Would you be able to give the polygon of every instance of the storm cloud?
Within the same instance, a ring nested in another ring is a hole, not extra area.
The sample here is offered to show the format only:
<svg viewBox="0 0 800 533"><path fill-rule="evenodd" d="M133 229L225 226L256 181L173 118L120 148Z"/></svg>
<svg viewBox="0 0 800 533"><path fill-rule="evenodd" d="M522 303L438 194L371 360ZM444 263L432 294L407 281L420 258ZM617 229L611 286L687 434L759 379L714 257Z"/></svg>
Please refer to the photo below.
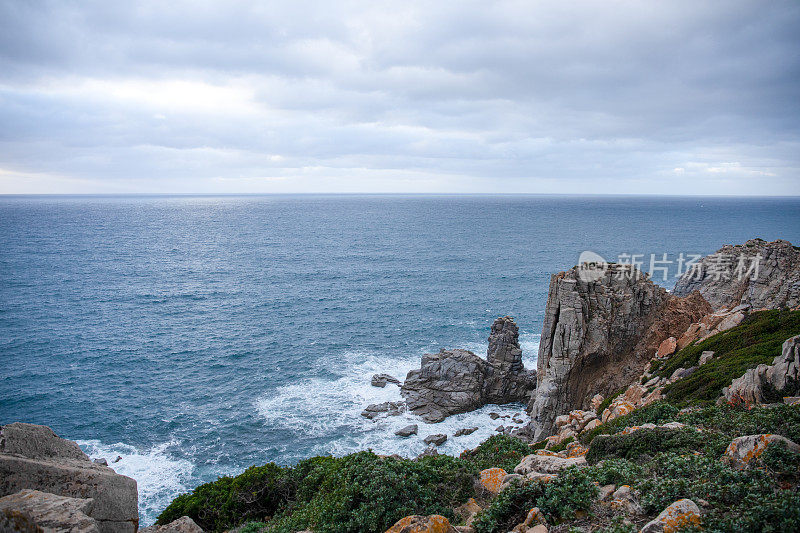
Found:
<svg viewBox="0 0 800 533"><path fill-rule="evenodd" d="M800 3L795 1L427 2L117 2L0 0L0 193L123 192L483 192L718 194L800 195Z"/></svg>

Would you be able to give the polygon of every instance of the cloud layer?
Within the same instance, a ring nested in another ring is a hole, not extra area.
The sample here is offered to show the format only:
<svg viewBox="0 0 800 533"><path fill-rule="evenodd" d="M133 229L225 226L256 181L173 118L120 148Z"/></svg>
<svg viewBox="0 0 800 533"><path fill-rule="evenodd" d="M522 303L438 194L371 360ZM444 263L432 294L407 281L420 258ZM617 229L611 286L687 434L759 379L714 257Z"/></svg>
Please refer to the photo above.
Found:
<svg viewBox="0 0 800 533"><path fill-rule="evenodd" d="M800 194L800 3L795 1L535 2L81 2L0 0L0 193L113 192L494 192L724 194Z"/></svg>

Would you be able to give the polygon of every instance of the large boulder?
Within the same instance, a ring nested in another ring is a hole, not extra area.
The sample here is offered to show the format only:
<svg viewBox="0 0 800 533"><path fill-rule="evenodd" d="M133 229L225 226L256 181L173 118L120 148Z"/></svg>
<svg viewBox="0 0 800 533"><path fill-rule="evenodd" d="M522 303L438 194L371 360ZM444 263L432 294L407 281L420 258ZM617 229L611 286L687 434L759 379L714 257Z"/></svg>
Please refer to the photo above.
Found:
<svg viewBox="0 0 800 533"><path fill-rule="evenodd" d="M514 470L515 473L527 476L534 474L556 474L567 467L574 466L583 466L587 465L585 457L581 456L573 457L564 457L556 453L540 450L539 452L524 457Z"/></svg>
<svg viewBox="0 0 800 533"><path fill-rule="evenodd" d="M726 449L724 459L732 466L739 469L744 469L750 466L751 462L761 456L770 445L776 444L785 446L787 450L800 455L800 446L792 441L782 436L773 434L759 434L738 437L733 440Z"/></svg>
<svg viewBox="0 0 800 533"><path fill-rule="evenodd" d="M692 322L696 322L712 310L697 292L686 298L673 297L631 265L610 264L601 276L586 280L579 267L552 276L548 296L538 357L538 384L529 404L531 422L527 432L537 441L552 434L556 416L588 406L596 393L607 396L637 380L645 367L665 339L680 336Z"/></svg>
<svg viewBox="0 0 800 533"><path fill-rule="evenodd" d="M403 518L393 525L386 533L456 533L456 531L450 524L446 517L439 515L421 516L423 515L411 515Z"/></svg>
<svg viewBox="0 0 800 533"><path fill-rule="evenodd" d="M162 525L155 525L139 530L139 533L203 533L203 531L189 516L184 516L168 524Z"/></svg>
<svg viewBox="0 0 800 533"><path fill-rule="evenodd" d="M754 368L748 369L740 378L734 379L730 385L722 390L722 397L726 403L750 405L766 403L781 402L784 396L794 396L800 393L800 336L795 336L786 340L783 344L781 354L774 358L772 365L761 364Z"/></svg>
<svg viewBox="0 0 800 533"><path fill-rule="evenodd" d="M667 507L653 520L645 525L639 533L675 533L688 529L696 529L700 525L701 519L701 514L699 508L692 500L686 499L680 499Z"/></svg>
<svg viewBox="0 0 800 533"><path fill-rule="evenodd" d="M97 521L89 516L94 504L93 499L71 498L29 489L25 489L17 493L0 498L0 532L43 532L100 533Z"/></svg>
<svg viewBox="0 0 800 533"><path fill-rule="evenodd" d="M784 240L769 242L759 239L751 239L743 245L725 245L714 254L702 258L697 268L686 272L676 283L673 294L684 297L697 289L715 309L735 307L741 304L748 304L755 309L766 308L795 308L800 305L800 251ZM757 262L758 272L749 269Z"/></svg>
<svg viewBox="0 0 800 533"><path fill-rule="evenodd" d="M70 498L94 500L87 514L96 521L101 532L135 532L138 526L138 498L136 481L128 477L116 474L110 467L92 462L80 449L76 443L59 438L49 427L22 423L13 423L0 427L0 496L7 496L26 489L32 489Z"/></svg>
<svg viewBox="0 0 800 533"><path fill-rule="evenodd" d="M527 402L536 381L534 372L528 371L523 367L518 339L518 328L510 316L496 319L492 326L486 361L467 349L442 350L436 354L424 354L420 369L409 372L401 388L408 409L428 422L440 422L450 415L471 411L490 403Z"/></svg>

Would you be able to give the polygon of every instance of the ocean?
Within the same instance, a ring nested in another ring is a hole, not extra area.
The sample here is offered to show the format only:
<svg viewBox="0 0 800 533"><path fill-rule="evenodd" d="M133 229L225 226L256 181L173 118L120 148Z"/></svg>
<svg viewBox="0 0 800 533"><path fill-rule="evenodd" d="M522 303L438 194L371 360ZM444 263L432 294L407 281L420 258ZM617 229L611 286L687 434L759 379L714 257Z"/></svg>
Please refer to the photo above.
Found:
<svg viewBox="0 0 800 533"><path fill-rule="evenodd" d="M534 367L550 275L575 265L582 250L591 250L610 260L642 255L646 271L651 256L675 261L680 254L709 254L723 245L757 237L800 242L800 199L671 197L278 195L266 196L0 196L0 423L22 421L48 425L65 438L76 440L91 457L122 458L111 467L139 481L141 524L150 524L171 499L201 483L270 461L288 465L315 454L341 455L363 449L413 456L424 450L423 437L437 432L452 435L440 450L455 455L493 434L492 410L502 414L522 412L522 405L491 406L429 426L407 415L370 421L358 415L367 404L400 399L398 387L374 388L369 383L372 374L385 371L401 379L418 364L423 353L461 346L484 356L490 323L498 316L511 315L517 319L526 366ZM397 438L393 431L413 421L420 424L419 437ZM469 436L452 438L455 429L478 425L481 429ZM675 282L674 270L658 282L670 288Z"/></svg>

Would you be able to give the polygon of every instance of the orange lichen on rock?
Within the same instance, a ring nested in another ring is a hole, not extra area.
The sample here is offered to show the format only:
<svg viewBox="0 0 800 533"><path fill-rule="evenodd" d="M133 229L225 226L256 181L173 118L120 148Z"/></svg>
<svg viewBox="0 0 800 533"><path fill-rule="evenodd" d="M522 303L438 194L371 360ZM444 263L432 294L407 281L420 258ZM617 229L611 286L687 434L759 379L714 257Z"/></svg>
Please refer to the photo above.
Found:
<svg viewBox="0 0 800 533"><path fill-rule="evenodd" d="M480 472L480 485L492 494L498 494L502 489L503 478L507 475L506 470L497 467L486 469Z"/></svg>
<svg viewBox="0 0 800 533"><path fill-rule="evenodd" d="M446 517L439 515L422 516L420 515L411 515L403 518L393 525L386 533L458 533L450 524Z"/></svg>
<svg viewBox="0 0 800 533"><path fill-rule="evenodd" d="M769 434L759 434L739 437L733 440L727 448L725 453L727 461L737 468L745 468L755 459L761 456L770 444L780 442L784 444L786 448L796 453L800 453L800 446L788 439L779 435Z"/></svg>
<svg viewBox="0 0 800 533"><path fill-rule="evenodd" d="M657 518L647 524L642 528L641 533L653 533L657 532L670 533L675 533L691 527L695 527L700 525L701 521L700 511L698 507L692 500L686 499L682 499L675 502L662 511Z"/></svg>

